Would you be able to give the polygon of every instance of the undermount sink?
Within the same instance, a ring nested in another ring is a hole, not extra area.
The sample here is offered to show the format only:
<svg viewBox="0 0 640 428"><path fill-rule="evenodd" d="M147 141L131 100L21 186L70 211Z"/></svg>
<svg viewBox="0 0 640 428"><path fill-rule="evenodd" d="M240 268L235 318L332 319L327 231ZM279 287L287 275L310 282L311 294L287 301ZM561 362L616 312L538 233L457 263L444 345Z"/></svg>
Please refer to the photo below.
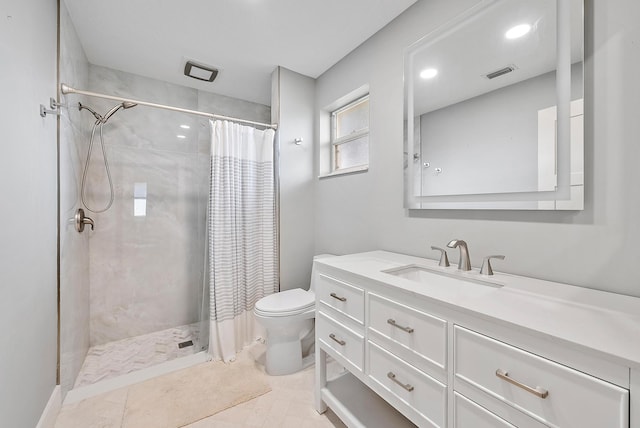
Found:
<svg viewBox="0 0 640 428"><path fill-rule="evenodd" d="M409 265L385 270L381 272L409 280L426 284L434 284L434 275L439 275L466 282L476 283L476 284L498 288L504 286L499 281L490 277L482 276L476 271L460 271L453 267L446 268L444 267L431 267L416 265Z"/></svg>

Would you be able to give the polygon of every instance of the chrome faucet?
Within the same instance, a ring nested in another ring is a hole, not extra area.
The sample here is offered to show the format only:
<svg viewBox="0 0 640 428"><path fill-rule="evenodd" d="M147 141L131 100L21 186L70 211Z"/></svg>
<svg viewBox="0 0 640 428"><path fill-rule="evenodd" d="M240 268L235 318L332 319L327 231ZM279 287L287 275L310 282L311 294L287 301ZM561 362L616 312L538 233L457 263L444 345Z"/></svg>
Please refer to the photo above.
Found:
<svg viewBox="0 0 640 428"><path fill-rule="evenodd" d="M459 247L460 251L458 266L458 270L467 271L471 271L471 266L468 248L467 244L464 240L454 239L447 244L447 247L452 248Z"/></svg>

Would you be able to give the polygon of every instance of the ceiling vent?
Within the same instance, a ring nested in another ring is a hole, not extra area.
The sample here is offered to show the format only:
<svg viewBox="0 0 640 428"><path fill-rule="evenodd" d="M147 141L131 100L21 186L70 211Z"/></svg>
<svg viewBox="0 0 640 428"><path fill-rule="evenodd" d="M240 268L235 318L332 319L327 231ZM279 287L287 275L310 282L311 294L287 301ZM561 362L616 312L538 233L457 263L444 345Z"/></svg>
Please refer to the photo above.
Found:
<svg viewBox="0 0 640 428"><path fill-rule="evenodd" d="M193 62L194 61L187 61L184 68L184 75L195 79L208 82L212 82L216 78L218 74L218 69L213 67Z"/></svg>
<svg viewBox="0 0 640 428"><path fill-rule="evenodd" d="M515 70L517 68L513 65L510 65L503 68L489 73L484 76L489 79L493 79L502 76L511 72Z"/></svg>

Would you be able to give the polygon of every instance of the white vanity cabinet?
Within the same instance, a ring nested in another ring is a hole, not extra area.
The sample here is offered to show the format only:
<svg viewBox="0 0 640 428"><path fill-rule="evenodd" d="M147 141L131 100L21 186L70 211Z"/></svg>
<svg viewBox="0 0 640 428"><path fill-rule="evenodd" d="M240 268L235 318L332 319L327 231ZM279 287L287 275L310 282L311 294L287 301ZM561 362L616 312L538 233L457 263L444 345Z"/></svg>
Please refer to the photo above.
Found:
<svg viewBox="0 0 640 428"><path fill-rule="evenodd" d="M447 321L378 293L370 292L365 283L334 275L319 274L315 279L317 309L316 314L316 354L318 359L316 369L320 372L327 354L342 365L365 385L404 416L396 415L402 424L413 426L408 420L421 427L445 428L447 419ZM326 385L326 378L322 385L318 384L317 394L321 396ZM345 416L347 424L353 416ZM356 427L359 422L353 421Z"/></svg>
<svg viewBox="0 0 640 428"><path fill-rule="evenodd" d="M632 393L640 360L629 359L640 347L634 343L640 339L640 299L608 296L604 293L558 284L557 294L550 301L550 283L540 282L541 297L536 295L536 280L510 283L511 278L496 276L502 287L489 287L446 279L432 286L394 277L383 271L417 263L427 265L433 261L383 252L373 252L321 260L314 271L317 301L316 334L316 408L321 413L329 406L350 427L392 427L411 426L451 428L542 427L581 428L638 428L638 400ZM327 357L331 357L346 369L346 373L335 379L327 379ZM600 299L606 310L584 304L590 298ZM540 313L536 309L545 309L544 318L531 319L526 315ZM525 296L527 306L507 306L522 301ZM575 301L564 301L562 295L573 296ZM593 329L593 335L585 333L583 329ZM616 353L605 354L604 347ZM618 306L625 309L618 313L614 308Z"/></svg>

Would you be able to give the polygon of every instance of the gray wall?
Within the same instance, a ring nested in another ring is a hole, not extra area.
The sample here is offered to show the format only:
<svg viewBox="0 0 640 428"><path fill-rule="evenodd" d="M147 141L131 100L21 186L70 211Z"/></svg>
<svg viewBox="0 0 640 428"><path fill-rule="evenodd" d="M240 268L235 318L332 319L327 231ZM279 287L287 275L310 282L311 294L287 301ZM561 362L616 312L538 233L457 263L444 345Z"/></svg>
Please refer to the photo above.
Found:
<svg viewBox="0 0 640 428"><path fill-rule="evenodd" d="M38 113L40 103L48 105L50 97L56 97L57 5L56 0L8 0L2 2L0 17L0 86L3 92L3 101L0 105L0 126L2 130L0 164L0 194L3 198L0 213L0 342L0 425L8 427L35 427L56 385L57 338L56 275L57 243L57 175L56 116L41 118Z"/></svg>
<svg viewBox="0 0 640 428"><path fill-rule="evenodd" d="M366 250L383 249L432 258L437 255L429 250L429 245L442 245L454 237L468 240L473 266L479 266L483 255L499 253L507 256L506 260L495 264L497 270L632 295L640 296L637 242L640 238L640 196L637 187L640 182L640 147L637 143L640 127L637 117L637 101L640 97L640 86L636 72L640 64L640 29L636 21L640 13L640 3L634 0L586 1L585 94L585 210L581 212L409 211L403 209L403 157L402 153L403 93L403 49L473 2L469 1L419 0L416 4L316 80L316 117L322 107L353 89L369 82L371 95L370 168L368 173L316 181L316 252L348 253Z"/></svg>
<svg viewBox="0 0 640 428"><path fill-rule="evenodd" d="M86 103L85 97L74 96L62 96L61 100L65 107L61 108L60 125L59 179L60 199L60 371L60 382L63 396L70 390L81 367L89 347L89 233L79 234L70 220L74 218L76 209L81 207L79 195L81 175L88 142L91 122L76 106L79 101ZM60 2L60 81L77 88L88 88L89 65L68 13L64 2Z"/></svg>
<svg viewBox="0 0 640 428"><path fill-rule="evenodd" d="M281 290L296 288L309 288L314 244L314 202L313 122L313 107L315 80L279 66L274 72L273 78L274 82L272 107L274 111L273 120L279 123L278 137L280 158L279 176L280 268L280 284ZM303 142L299 146L294 143L295 138L302 138Z"/></svg>

